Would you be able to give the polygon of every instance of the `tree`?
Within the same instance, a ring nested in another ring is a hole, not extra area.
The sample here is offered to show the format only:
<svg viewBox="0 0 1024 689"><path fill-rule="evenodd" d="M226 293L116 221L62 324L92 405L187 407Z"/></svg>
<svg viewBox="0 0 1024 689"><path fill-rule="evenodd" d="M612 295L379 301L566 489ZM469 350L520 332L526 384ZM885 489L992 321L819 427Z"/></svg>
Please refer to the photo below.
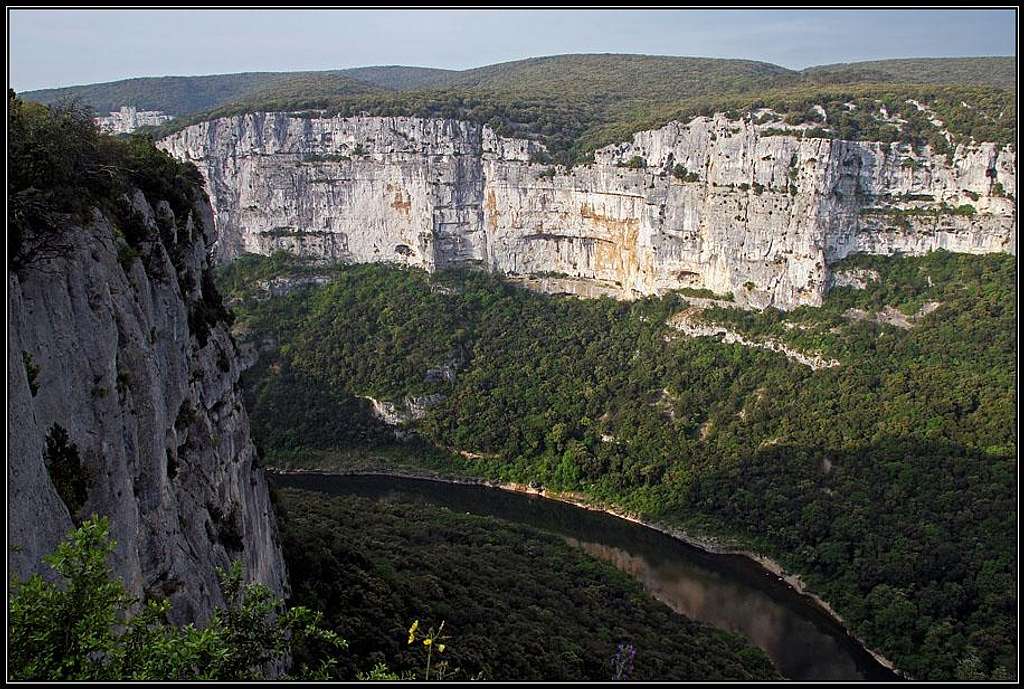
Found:
<svg viewBox="0 0 1024 689"><path fill-rule="evenodd" d="M88 484L88 476L82 466L77 446L70 441L67 431L61 426L55 423L51 428L45 440L44 462L56 490L68 509L73 519L84 505L87 498Z"/></svg>
<svg viewBox="0 0 1024 689"><path fill-rule="evenodd" d="M301 607L286 609L263 584L242 585L242 567L237 562L228 570L217 570L228 607L216 610L206 628L180 627L167 623L168 601L149 600L137 613L138 601L130 596L121 581L114 578L107 560L116 544L109 536L109 519L92 517L43 560L63 579L60 583L49 582L37 574L24 581L12 581L9 605L9 673L12 680L68 681L157 680L219 680L258 679L276 674L299 645L317 648L323 657L318 667L298 667L300 678L326 679L336 660L326 654L346 647L346 642L321 625L321 615Z"/></svg>

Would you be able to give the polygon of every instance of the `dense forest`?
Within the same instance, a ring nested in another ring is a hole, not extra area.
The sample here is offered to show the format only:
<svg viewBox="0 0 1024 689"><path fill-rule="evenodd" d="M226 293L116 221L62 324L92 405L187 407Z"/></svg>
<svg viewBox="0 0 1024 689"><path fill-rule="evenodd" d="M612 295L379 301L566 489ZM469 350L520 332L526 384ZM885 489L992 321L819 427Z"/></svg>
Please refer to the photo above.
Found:
<svg viewBox="0 0 1024 689"><path fill-rule="evenodd" d="M702 317L722 321L754 338L769 336L839 359L841 366L813 371L778 354L677 334L665 322L687 305L682 294L624 302L545 296L477 272L433 274L381 265L309 266L284 256L244 258L224 268L219 285L236 304L238 335L261 346L260 358L244 379L255 434L269 464L281 466L416 466L427 470L541 484L626 508L647 517L764 551L798 573L835 607L855 632L917 679L1015 676L1016 599L1015 260L1007 255L967 256L938 252L919 258L859 257L839 267L876 271L867 289L835 288L822 308L757 314L735 310L706 310ZM401 442L373 415L365 395L402 406L409 397L432 402L424 418L406 424ZM259 285L270 278L304 273L330 277L327 285L298 287L287 296L268 298ZM884 321L887 307L911 315L910 328Z"/></svg>
<svg viewBox="0 0 1024 689"><path fill-rule="evenodd" d="M636 650L628 680L752 680L780 678L765 655L737 636L685 619L649 597L631 577L570 547L558 537L494 518L457 513L437 506L350 497L332 497L285 489L275 495L294 602L324 611L325 623L349 645L335 669L339 678L351 677L383 664L393 674L423 678L425 651L421 643L409 643L409 626L418 619L423 628L444 624L444 653L434 659L445 662L444 677L455 680L581 681L617 679L613 662L620 644Z"/></svg>

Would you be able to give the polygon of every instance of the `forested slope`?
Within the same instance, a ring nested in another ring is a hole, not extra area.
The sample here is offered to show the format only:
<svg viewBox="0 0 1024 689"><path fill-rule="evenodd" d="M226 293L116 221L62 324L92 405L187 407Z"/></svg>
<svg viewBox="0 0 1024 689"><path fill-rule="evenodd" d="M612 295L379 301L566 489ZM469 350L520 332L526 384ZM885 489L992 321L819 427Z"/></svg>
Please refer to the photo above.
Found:
<svg viewBox="0 0 1024 689"><path fill-rule="evenodd" d="M671 296L628 303L540 296L478 273L434 275L374 265L314 269L333 282L255 302L257 281L304 270L287 257L245 258L228 267L220 283L236 300L242 329L265 349L245 384L256 433L270 462L279 465L410 465L569 489L701 533L724 535L774 556L805 577L863 637L914 677L936 679L981 672L995 677L1015 673L1015 411L1014 258L1003 255L977 257L937 253L920 258L859 258L844 267L878 273L865 290L836 287L823 308L760 313L707 310L702 315L755 337L775 337L796 348L836 357L840 366L815 371L776 353L683 336L665 323L686 306L685 297ZM436 403L413 425L419 441L389 443L389 431L357 396L388 400L401 409L409 397ZM303 416L313 419L348 419L348 423L313 423L286 431ZM887 306L907 315L910 328L894 322Z"/></svg>

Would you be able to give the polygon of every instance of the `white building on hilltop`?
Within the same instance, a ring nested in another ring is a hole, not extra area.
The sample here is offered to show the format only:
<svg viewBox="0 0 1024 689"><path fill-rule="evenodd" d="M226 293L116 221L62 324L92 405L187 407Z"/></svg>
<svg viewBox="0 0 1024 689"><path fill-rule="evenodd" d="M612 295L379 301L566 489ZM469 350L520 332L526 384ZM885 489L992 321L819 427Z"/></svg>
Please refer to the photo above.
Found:
<svg viewBox="0 0 1024 689"><path fill-rule="evenodd" d="M160 111L138 111L134 106L122 106L118 112L111 112L109 117L98 117L94 119L102 132L114 134L130 133L142 126L155 126L171 120L173 116L167 115Z"/></svg>

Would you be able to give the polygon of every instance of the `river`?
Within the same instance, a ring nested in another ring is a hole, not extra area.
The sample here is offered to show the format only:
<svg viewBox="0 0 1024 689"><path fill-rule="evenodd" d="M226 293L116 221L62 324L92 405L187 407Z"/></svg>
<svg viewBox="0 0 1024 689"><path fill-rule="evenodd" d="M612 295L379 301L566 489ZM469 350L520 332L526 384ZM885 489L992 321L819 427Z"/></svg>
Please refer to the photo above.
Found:
<svg viewBox="0 0 1024 689"><path fill-rule="evenodd" d="M426 503L468 513L490 516L527 525L562 537L567 543L611 564L635 578L649 594L684 616L742 635L766 652L784 677L804 681L896 680L896 676L872 657L841 625L806 598L749 559L735 555L710 554L656 530L612 516L541 497L474 485L460 485L428 480L385 476L335 476L320 474L271 474L273 485L321 492L330 495L352 495L376 499Z"/></svg>

